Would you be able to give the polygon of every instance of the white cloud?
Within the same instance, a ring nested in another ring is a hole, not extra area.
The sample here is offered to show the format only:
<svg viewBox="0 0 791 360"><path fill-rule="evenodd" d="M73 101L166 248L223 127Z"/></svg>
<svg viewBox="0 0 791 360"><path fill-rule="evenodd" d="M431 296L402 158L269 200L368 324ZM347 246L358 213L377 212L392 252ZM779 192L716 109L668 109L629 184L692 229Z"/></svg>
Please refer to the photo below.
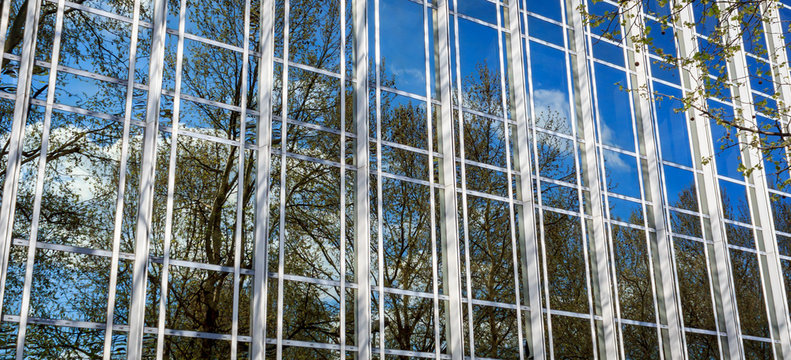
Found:
<svg viewBox="0 0 791 360"><path fill-rule="evenodd" d="M538 116L537 118L538 126L546 128L547 126L547 110L558 113L562 121L554 126L559 127L553 130L564 132L569 129L564 129L570 118L568 95L564 92L556 90L551 90L539 89L533 92L533 98L535 106L535 110Z"/></svg>

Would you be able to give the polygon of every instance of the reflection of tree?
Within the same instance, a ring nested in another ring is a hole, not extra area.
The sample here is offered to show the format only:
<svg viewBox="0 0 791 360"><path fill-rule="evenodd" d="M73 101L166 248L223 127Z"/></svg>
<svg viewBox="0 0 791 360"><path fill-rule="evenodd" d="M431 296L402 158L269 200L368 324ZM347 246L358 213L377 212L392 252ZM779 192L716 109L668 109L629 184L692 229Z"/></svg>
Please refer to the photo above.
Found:
<svg viewBox="0 0 791 360"><path fill-rule="evenodd" d="M242 268L252 269L252 234L253 153L240 154L240 148L183 134L174 140L170 132L161 132L158 145L151 253L163 256L170 151L176 151L171 258L232 268L235 237L241 236ZM58 111L54 113L39 241L105 250L111 249L122 127L115 121ZM340 219L340 169L320 162L290 158L282 165L279 158L273 160L271 239L279 238L280 202L285 202L285 259L270 258L273 272L282 260L287 274L326 280L339 280L341 260L349 272L353 256L340 260L340 221L347 221L347 254L352 254L352 209L346 209L347 219ZM382 220L383 255L383 287L431 294L432 278L430 191L427 185L384 177L382 184L383 214L374 221ZM109 259L56 251L38 251L31 312L41 318L104 322ZM468 202L471 297L501 303L514 303L513 259L509 213L507 202L469 195ZM166 328L217 334L230 334L233 287L233 273L170 265ZM546 247L550 304L558 310L588 314L583 237L579 217L546 211L543 226ZM258 63L250 62L247 94L242 94L242 54L191 41L186 43L182 83L185 94L256 110ZM283 339L328 343L339 342L340 288L284 279ZM340 23L325 20L338 18L339 10L334 2L303 0L291 3L289 51L292 61L338 72L340 57ZM276 91L288 91L288 119L340 130L342 106L351 115L352 97L342 104L339 96L346 84L317 72L290 67L287 84L280 84L282 67L276 65ZM386 348L433 352L435 323L431 298L384 293L385 341ZM51 358L92 358L100 356L103 332L37 324L28 330L29 355ZM473 321L477 356L508 358L518 353L514 310L475 304ZM427 150L428 107L417 101L399 102L395 96L382 94L382 140ZM650 287L643 257L645 239L628 231L617 234L624 257L617 267L623 280L622 307L634 310L641 321L649 311ZM249 122L247 134L240 134L241 114L201 102L182 101L180 129L221 140L251 139L257 124ZM241 27L237 1L189 1L190 32L229 44L239 44ZM506 144L503 122L465 113L463 134L466 159L505 169ZM63 58L120 79L127 75L119 46L98 36L85 42L77 36L64 35ZM281 122L275 122L274 145L297 155L337 162L348 149L341 149L339 134L289 123L287 144L280 144ZM26 238L32 214L33 180L40 147L42 109L33 106L28 122L15 236ZM535 138L540 176L575 184L574 146L566 139L540 132ZM502 90L498 73L480 63L475 74L464 79L462 105L478 112L502 116ZM592 353L588 320L553 315L554 346L558 358L583 358ZM141 131L133 126L130 140L121 251L132 253L139 183ZM230 351L228 342L177 336L166 336L165 355L173 359L222 357ZM429 166L427 155L383 145L382 169L392 174L428 181ZM469 186L479 192L505 197L509 189L504 172L471 164L465 168ZM69 9L65 22L73 34L128 34L100 17ZM75 105L115 115L124 93L110 83L97 83L97 96L80 98ZM543 181L540 196L545 207L579 211L579 196L572 188ZM131 280L131 261L121 261L114 322L127 325ZM146 326L157 326L162 265L154 263L149 266ZM12 314L23 273L22 261L11 262L5 314ZM548 131L564 132L566 108L540 110L537 121ZM242 277L239 315L241 336L249 334L249 278ZM167 39L165 88L175 80L175 36ZM283 354L292 359L328 358L334 355L317 349L289 348ZM41 54L46 54L53 18L48 2L42 11ZM274 337L276 281L269 291L268 336ZM353 330L352 293L346 293L346 332ZM163 122L172 121L172 98L165 97L161 115ZM237 234L237 198L242 193L242 234ZM13 104L1 101L3 120L10 118ZM281 98L275 93L274 114L282 114ZM58 88L70 87L70 77L58 78ZM286 166L286 183L280 184L279 167ZM392 75L384 71L383 83L393 87ZM22 259L22 249L14 248L12 259ZM238 174L238 161L243 154L244 174ZM283 23L278 23L275 37L282 39ZM128 13L127 3L110 10ZM169 1L172 14L178 10L177 1ZM124 353L124 345L115 345L114 352ZM6 135L10 120L0 123ZM285 186L285 198L279 199L280 186ZM4 157L9 141L3 136ZM353 204L348 190L346 206ZM136 77L143 83L145 70ZM239 175L246 179L239 189Z"/></svg>

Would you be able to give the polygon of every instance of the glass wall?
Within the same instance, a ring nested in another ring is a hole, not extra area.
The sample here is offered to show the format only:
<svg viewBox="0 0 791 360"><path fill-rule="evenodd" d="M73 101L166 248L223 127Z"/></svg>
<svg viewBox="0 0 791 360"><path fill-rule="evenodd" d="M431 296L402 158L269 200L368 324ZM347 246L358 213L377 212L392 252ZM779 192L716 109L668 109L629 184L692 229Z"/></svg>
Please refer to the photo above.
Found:
<svg viewBox="0 0 791 360"><path fill-rule="evenodd" d="M751 175L740 170L752 159L748 148L720 146L740 133L683 110L682 98L691 90L688 71L668 64L664 55L706 48L710 29L660 24L672 5L650 1L609 25L584 23L577 6L583 5L594 14L619 13L619 4L611 1L431 0L141 0L121 2L45 0L2 1L0 92L0 317L0 359L163 359L322 359L391 358L480 359L684 358L695 359L791 357L787 292L791 291L791 193L780 185L789 178L788 169L771 164ZM728 82L721 92L745 92L759 124L767 125L781 95L769 21L758 37L740 41L749 83ZM704 106L715 114L736 114L746 106L721 93L711 93ZM656 29L653 46L638 45L628 37L631 25ZM723 63L704 78L736 77L732 59L714 59ZM781 5L777 21L791 21L791 5Z"/></svg>

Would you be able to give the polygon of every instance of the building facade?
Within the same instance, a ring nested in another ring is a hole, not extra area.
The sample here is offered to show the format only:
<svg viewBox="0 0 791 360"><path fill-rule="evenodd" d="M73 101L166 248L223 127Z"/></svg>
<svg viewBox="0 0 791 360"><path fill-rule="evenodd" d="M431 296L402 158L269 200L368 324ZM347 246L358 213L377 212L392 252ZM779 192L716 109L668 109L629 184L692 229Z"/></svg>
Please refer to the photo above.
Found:
<svg viewBox="0 0 791 360"><path fill-rule="evenodd" d="M674 4L648 1L609 24L588 24L579 10L585 4L592 13L618 12L619 2L574 0L9 0L1 2L0 181L3 185L0 215L0 359L383 359L387 358L498 359L791 359L791 200L781 185L789 171L762 165L763 154L750 146L722 146L724 138L747 136L709 120L701 108L758 119L769 118L757 104L764 98L791 105L784 21L791 21L791 4L767 2L759 38L740 40L736 56L722 60L724 76L741 80L685 112L681 99L707 77L695 69L664 66L662 52L692 57L709 40L707 26L660 26L659 20ZM624 35L654 27L654 46L633 43ZM691 4L678 13L677 25L696 21L698 8Z"/></svg>

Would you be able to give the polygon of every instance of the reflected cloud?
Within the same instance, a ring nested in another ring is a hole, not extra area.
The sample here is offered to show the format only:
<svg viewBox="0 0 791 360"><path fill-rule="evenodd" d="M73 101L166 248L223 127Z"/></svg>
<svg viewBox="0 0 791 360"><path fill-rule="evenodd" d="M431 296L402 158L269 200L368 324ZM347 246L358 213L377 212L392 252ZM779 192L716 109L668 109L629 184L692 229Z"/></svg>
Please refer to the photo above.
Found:
<svg viewBox="0 0 791 360"><path fill-rule="evenodd" d="M570 118L568 96L566 92L555 90L538 89L534 91L533 96L534 103L537 115L536 120L538 126L546 129L566 133L570 133L568 122Z"/></svg>

